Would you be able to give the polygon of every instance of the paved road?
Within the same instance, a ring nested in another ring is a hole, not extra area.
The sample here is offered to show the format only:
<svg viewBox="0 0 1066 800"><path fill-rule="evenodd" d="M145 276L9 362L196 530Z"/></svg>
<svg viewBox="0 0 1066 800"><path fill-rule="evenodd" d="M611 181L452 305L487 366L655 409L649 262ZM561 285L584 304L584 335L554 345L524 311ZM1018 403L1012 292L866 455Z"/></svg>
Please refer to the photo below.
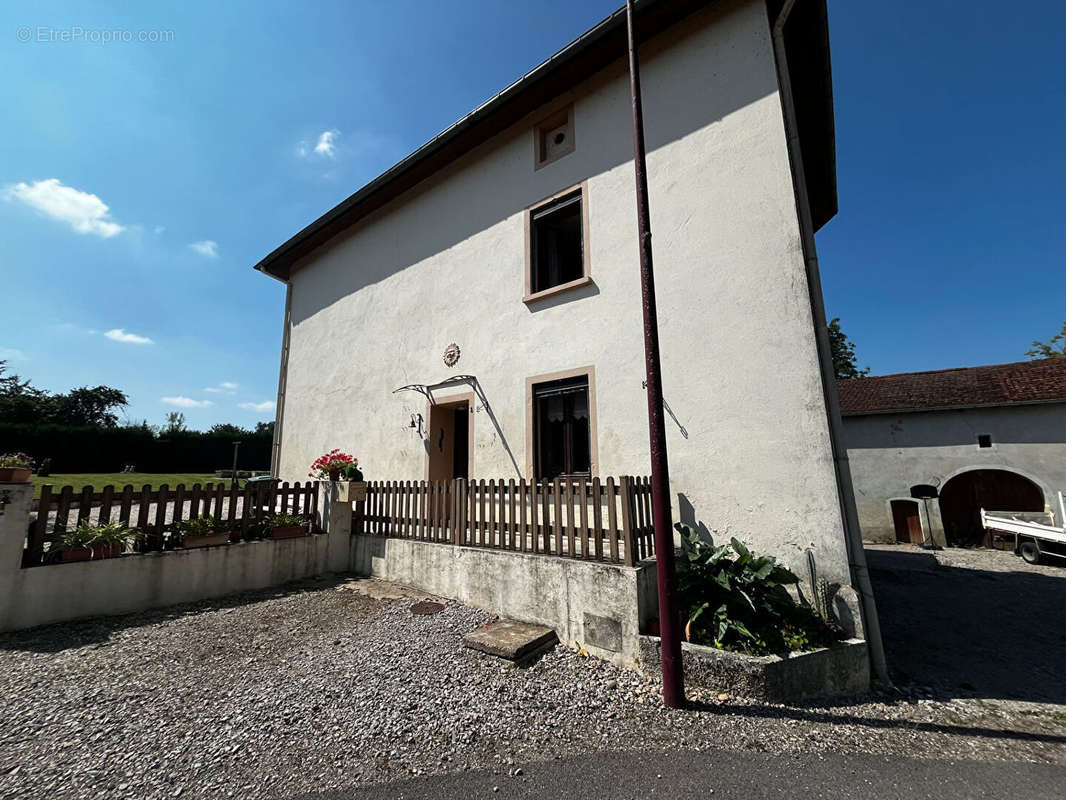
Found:
<svg viewBox="0 0 1066 800"><path fill-rule="evenodd" d="M543 800L618 798L669 798L673 800L756 800L763 798L831 798L871 800L970 800L977 798L1010 798L1020 800L1061 800L1066 794L1066 767L1032 764L933 761L890 757L830 755L775 756L758 753L680 751L665 754L609 753L523 766L523 775L511 777L506 773L472 772L422 778L371 787L298 796L290 800L471 800L475 798L539 798Z"/></svg>

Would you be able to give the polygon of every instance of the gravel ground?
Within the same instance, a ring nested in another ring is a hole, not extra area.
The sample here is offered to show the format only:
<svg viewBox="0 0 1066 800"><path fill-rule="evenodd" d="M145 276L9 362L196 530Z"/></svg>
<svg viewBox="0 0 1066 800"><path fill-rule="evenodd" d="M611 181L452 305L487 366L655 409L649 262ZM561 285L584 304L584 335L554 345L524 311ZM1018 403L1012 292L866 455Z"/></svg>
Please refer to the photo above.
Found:
<svg viewBox="0 0 1066 800"><path fill-rule="evenodd" d="M515 669L461 647L461 634L493 618L485 612L453 604L433 617L410 614L411 599L391 600L361 593L378 583L339 584L321 580L270 592L131 616L60 625L0 636L0 797L218 797L269 798L466 769L496 769L503 780L522 765L602 750L714 748L782 753L888 753L930 758L1013 760L1066 764L1066 715L1061 707L1030 707L1029 713L986 699L935 699L924 689L847 704L802 708L761 705L723 696L697 697L692 709L673 713L660 707L657 682L559 646L527 669Z"/></svg>

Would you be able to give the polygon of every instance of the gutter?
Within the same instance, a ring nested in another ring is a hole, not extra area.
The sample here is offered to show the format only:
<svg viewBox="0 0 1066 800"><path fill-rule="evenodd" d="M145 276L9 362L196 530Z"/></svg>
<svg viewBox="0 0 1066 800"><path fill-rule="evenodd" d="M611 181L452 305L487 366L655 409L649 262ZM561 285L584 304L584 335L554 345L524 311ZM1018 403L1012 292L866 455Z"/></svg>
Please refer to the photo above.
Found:
<svg viewBox="0 0 1066 800"><path fill-rule="evenodd" d="M887 687L892 686L889 678L872 583L870 579L857 516L850 468L843 436L841 415L830 346L814 234L814 226L805 175L784 36L784 29L797 0L785 0L776 18L772 20L772 35L789 156L792 169L795 197L808 284L810 307L819 358L822 389L837 481L838 497L848 559L854 587L858 592L872 668L877 681Z"/></svg>

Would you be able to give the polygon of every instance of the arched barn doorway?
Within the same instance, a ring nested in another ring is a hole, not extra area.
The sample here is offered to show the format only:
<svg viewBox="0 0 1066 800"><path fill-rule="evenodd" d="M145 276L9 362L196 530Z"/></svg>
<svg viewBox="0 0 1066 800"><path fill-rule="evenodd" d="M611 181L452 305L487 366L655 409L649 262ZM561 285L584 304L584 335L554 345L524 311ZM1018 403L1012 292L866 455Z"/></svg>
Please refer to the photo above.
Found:
<svg viewBox="0 0 1066 800"><path fill-rule="evenodd" d="M1005 470L979 469L959 474L948 481L941 490L939 501L947 542L951 545L967 546L983 543L986 538L980 519L980 509L1023 511L1043 511L1045 507L1044 492L1032 481L1016 473Z"/></svg>

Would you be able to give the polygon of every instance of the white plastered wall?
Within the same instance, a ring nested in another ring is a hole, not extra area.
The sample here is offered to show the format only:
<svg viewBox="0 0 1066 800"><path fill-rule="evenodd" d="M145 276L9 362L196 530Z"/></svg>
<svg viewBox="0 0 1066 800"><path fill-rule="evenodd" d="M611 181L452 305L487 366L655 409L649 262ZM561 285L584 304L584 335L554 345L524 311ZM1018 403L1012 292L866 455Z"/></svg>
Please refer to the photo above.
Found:
<svg viewBox="0 0 1066 800"><path fill-rule="evenodd" d="M593 365L596 375L598 475L647 474L649 463L629 95L623 61L558 100L574 104L576 152L534 171L531 128L539 114L501 134L307 258L292 278L292 320L280 463L281 479L301 479L317 454L336 446L359 455L369 479L417 480L425 476L425 444L411 420L427 410L421 394L392 392L405 384L432 384L456 374L476 375L484 395L474 413L474 477L516 479L526 469L525 377ZM677 421L667 419L674 515L722 536L734 535L806 572L806 549L814 549L823 578L848 583L847 563L768 21L762 2L733 2L690 17L642 49L642 73L665 397ZM543 198L586 180L592 285L529 307L522 302L525 285L523 210ZM446 368L441 353L453 341L463 350L459 364Z"/></svg>

